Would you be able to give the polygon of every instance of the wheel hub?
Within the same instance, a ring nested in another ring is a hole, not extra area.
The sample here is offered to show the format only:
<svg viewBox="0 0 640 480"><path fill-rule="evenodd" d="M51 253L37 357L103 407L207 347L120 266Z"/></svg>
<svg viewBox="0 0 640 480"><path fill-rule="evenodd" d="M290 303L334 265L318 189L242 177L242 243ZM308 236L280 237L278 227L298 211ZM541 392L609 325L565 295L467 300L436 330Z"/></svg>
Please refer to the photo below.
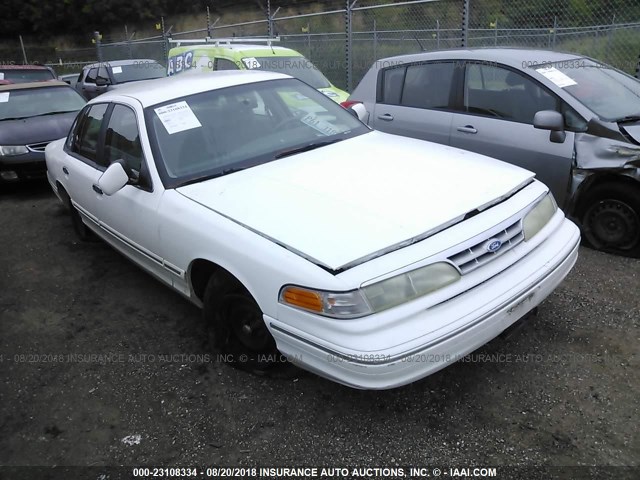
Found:
<svg viewBox="0 0 640 480"><path fill-rule="evenodd" d="M253 301L245 296L231 294L225 298L228 308L226 314L226 318L230 327L235 333L237 339L248 349L254 351L261 351L269 345L269 335L263 320L262 315Z"/></svg>
<svg viewBox="0 0 640 480"><path fill-rule="evenodd" d="M630 206L625 203L618 200L608 199L599 202L591 208L587 217L589 229L588 234L590 241L601 246L608 246L618 248L623 250L631 248L635 245L640 234L640 227L637 214Z"/></svg>

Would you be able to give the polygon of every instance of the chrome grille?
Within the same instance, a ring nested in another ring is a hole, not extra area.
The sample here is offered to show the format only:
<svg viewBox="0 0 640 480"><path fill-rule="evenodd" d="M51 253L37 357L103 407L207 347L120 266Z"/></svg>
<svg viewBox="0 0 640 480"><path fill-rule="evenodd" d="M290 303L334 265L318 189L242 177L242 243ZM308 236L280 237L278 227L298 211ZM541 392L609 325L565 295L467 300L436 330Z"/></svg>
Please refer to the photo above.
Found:
<svg viewBox="0 0 640 480"><path fill-rule="evenodd" d="M501 231L487 237L482 241L448 258L459 268L462 274L466 274L487 263L508 251L524 240L524 236L521 219ZM487 243L498 239L502 244L498 251L492 252L487 249Z"/></svg>
<svg viewBox="0 0 640 480"><path fill-rule="evenodd" d="M28 145L27 146L28 149L33 152L44 152L45 148L50 142L39 142L41 143L36 143Z"/></svg>

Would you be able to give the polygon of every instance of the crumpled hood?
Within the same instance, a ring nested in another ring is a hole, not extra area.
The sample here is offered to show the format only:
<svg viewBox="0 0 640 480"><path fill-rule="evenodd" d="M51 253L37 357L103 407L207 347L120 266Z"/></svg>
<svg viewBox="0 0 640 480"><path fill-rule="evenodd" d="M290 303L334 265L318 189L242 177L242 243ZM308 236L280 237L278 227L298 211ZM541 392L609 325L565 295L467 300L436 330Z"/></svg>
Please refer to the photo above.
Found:
<svg viewBox="0 0 640 480"><path fill-rule="evenodd" d="M467 213L492 203L528 183L534 175L529 171L473 153L445 146L378 132L371 132L361 136L218 178L178 188L182 195L294 251L317 264L335 270L354 265L367 258L401 247L408 241L445 227L460 219Z"/></svg>
<svg viewBox="0 0 640 480"><path fill-rule="evenodd" d="M622 127L626 132L629 136L631 136L636 142L640 143L640 123L634 123L636 124L631 124L625 125Z"/></svg>

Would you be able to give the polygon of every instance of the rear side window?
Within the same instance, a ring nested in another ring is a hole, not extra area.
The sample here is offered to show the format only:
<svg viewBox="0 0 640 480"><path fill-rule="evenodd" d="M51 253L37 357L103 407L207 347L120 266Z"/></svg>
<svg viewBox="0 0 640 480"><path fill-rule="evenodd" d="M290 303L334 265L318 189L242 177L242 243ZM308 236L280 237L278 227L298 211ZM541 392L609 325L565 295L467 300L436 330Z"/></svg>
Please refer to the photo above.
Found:
<svg viewBox="0 0 640 480"><path fill-rule="evenodd" d="M453 83L454 67L453 63L429 63L431 64L413 65L408 67L405 78L403 91L401 100L401 104L408 107L442 109L449 107L449 100Z"/></svg>
<svg viewBox="0 0 640 480"><path fill-rule="evenodd" d="M429 63L410 65L406 67L390 69L384 72L382 93L383 103L425 109L445 109L449 108L454 76L454 64L449 62Z"/></svg>
<svg viewBox="0 0 640 480"><path fill-rule="evenodd" d="M72 151L91 161L98 163L98 150L100 133L102 122L108 106L108 104L97 104L90 107L90 108L79 121L76 135L72 140L70 147Z"/></svg>
<svg viewBox="0 0 640 480"><path fill-rule="evenodd" d="M406 71L406 67L402 67L400 68L392 68L385 71L383 75L383 80L382 103L396 105L400 104L404 79Z"/></svg>
<svg viewBox="0 0 640 480"><path fill-rule="evenodd" d="M222 58L217 58L216 61L215 66L215 70L239 70L239 67L233 62L229 60Z"/></svg>

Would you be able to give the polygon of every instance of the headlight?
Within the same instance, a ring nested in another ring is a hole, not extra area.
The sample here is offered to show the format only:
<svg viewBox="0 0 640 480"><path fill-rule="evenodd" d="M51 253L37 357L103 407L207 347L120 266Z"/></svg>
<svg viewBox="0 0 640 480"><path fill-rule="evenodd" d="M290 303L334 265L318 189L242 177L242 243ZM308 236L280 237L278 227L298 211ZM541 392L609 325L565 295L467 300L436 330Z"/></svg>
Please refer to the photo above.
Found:
<svg viewBox="0 0 640 480"><path fill-rule="evenodd" d="M427 294L444 287L460 279L460 274L452 265L443 262L429 265L367 286L363 288L364 293L373 310L377 312L396 306Z"/></svg>
<svg viewBox="0 0 640 480"><path fill-rule="evenodd" d="M0 155L5 156L14 156L28 153L29 151L26 146L0 146Z"/></svg>
<svg viewBox="0 0 640 480"><path fill-rule="evenodd" d="M460 273L451 265L447 263L436 263L368 285L360 289L347 292L331 292L316 290L295 286L285 286L281 291L279 297L280 303L305 310L325 316L344 319L360 317L379 312L412 300L444 287L460 279Z"/></svg>
<svg viewBox="0 0 640 480"><path fill-rule="evenodd" d="M525 241L529 240L534 236L546 225L556 212L558 208L552 194L550 192L524 217L523 224L524 235Z"/></svg>

